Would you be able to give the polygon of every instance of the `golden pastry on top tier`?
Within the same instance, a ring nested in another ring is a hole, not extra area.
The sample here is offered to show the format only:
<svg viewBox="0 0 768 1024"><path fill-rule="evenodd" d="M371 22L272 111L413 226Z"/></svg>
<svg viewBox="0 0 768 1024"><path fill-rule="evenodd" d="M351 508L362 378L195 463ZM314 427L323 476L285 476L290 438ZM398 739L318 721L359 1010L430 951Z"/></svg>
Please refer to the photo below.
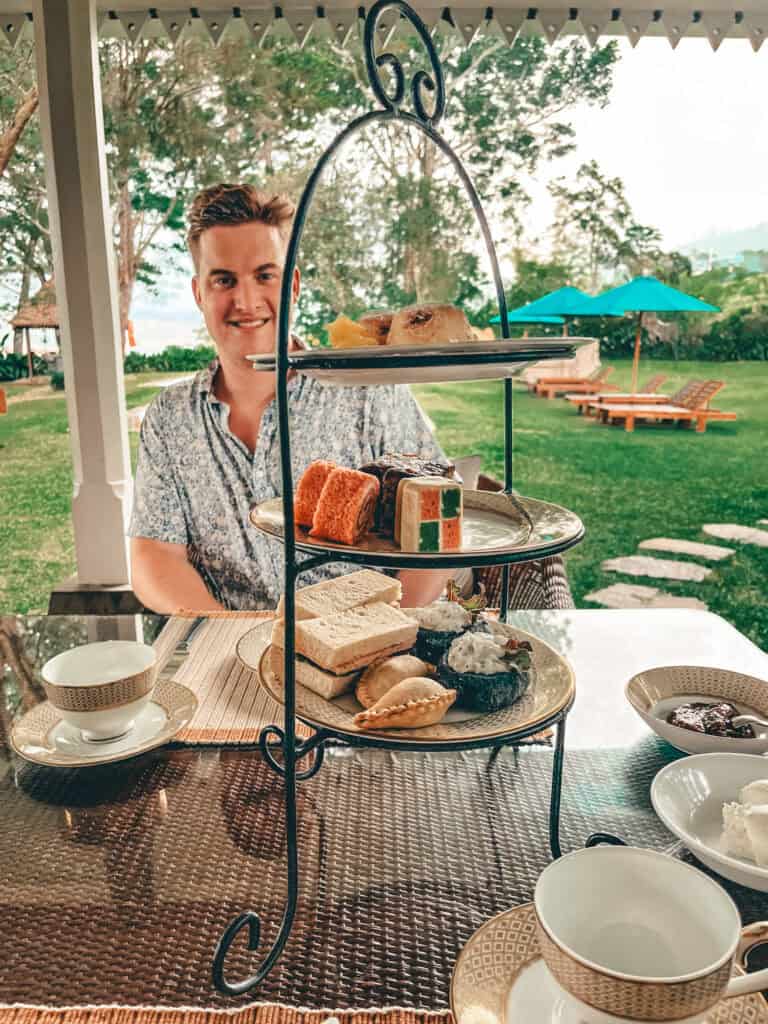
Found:
<svg viewBox="0 0 768 1024"><path fill-rule="evenodd" d="M449 342L469 342L474 340L472 329L463 311L449 304L422 304L404 308L394 315L389 332L387 344L393 346L403 345L408 346L439 344Z"/></svg>
<svg viewBox="0 0 768 1024"><path fill-rule="evenodd" d="M378 345L385 345L389 343L388 338L394 314L388 311L375 311L364 314L358 321L359 326L368 333L373 333L377 339Z"/></svg>

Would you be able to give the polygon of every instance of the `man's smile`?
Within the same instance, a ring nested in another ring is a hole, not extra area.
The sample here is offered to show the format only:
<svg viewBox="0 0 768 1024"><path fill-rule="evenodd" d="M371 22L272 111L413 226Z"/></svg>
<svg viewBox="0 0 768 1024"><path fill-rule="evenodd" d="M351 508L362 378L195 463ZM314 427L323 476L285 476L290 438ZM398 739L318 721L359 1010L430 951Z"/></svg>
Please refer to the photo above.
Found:
<svg viewBox="0 0 768 1024"><path fill-rule="evenodd" d="M258 329L263 327L271 321L271 317L263 317L259 318L251 318L227 319L227 326L243 329Z"/></svg>

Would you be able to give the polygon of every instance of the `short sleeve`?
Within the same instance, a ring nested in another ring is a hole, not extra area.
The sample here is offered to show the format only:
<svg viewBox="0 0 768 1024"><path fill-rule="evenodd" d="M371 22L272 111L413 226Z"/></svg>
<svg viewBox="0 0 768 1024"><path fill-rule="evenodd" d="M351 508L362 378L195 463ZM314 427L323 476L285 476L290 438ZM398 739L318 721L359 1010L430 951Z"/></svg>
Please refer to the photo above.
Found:
<svg viewBox="0 0 768 1024"><path fill-rule="evenodd" d="M371 442L376 458L388 452L398 452L418 455L426 459L445 460L446 456L434 436L425 415L406 385L395 385L368 389L373 392L370 413Z"/></svg>
<svg viewBox="0 0 768 1024"><path fill-rule="evenodd" d="M168 433L164 426L164 419L161 395L149 407L142 422L137 467L134 484L133 508L128 534L132 537L140 537L178 544L188 544L188 532L182 503L168 449Z"/></svg>

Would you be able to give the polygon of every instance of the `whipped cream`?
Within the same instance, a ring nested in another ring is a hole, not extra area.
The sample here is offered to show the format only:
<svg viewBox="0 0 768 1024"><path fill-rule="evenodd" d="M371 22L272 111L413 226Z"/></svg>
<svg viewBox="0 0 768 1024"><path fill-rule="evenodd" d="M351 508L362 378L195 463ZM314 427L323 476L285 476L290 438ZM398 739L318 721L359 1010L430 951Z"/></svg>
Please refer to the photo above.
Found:
<svg viewBox="0 0 768 1024"><path fill-rule="evenodd" d="M762 867L768 867L768 780L756 780L741 789L738 801L728 802L723 805L723 831L721 839L721 847L725 853L750 860Z"/></svg>
<svg viewBox="0 0 768 1024"><path fill-rule="evenodd" d="M504 658L505 646L489 634L468 632L453 641L449 649L447 661L449 666L455 671L460 672L470 671L485 674L511 671L510 661Z"/></svg>
<svg viewBox="0 0 768 1024"><path fill-rule="evenodd" d="M420 608L407 609L408 616L416 620L421 628L443 632L458 631L471 625L472 619L471 614L458 603L453 601L437 601L427 606Z"/></svg>

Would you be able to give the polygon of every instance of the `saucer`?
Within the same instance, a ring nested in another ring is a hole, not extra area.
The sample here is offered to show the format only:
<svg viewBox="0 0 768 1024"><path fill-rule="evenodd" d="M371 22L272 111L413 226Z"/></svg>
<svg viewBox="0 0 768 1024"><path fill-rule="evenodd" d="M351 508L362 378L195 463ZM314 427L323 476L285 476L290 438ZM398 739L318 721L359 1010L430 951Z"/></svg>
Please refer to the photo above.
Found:
<svg viewBox="0 0 768 1024"><path fill-rule="evenodd" d="M528 903L501 913L484 924L469 939L457 958L451 981L450 1004L456 1024L560 1024L568 1019L564 1012L564 999L541 957L537 938L533 903ZM756 994L721 1001L706 1019L706 1024L768 1024L768 1004L761 995Z"/></svg>
<svg viewBox="0 0 768 1024"><path fill-rule="evenodd" d="M134 725L128 733L112 740L93 742L86 741L79 730L62 719L53 705L47 701L38 704L13 725L10 738L12 747L21 757L42 765L60 767L80 767L109 763L132 757L167 743L191 720L197 708L197 699L190 689L174 681L161 679L156 685L151 699L137 715Z"/></svg>

